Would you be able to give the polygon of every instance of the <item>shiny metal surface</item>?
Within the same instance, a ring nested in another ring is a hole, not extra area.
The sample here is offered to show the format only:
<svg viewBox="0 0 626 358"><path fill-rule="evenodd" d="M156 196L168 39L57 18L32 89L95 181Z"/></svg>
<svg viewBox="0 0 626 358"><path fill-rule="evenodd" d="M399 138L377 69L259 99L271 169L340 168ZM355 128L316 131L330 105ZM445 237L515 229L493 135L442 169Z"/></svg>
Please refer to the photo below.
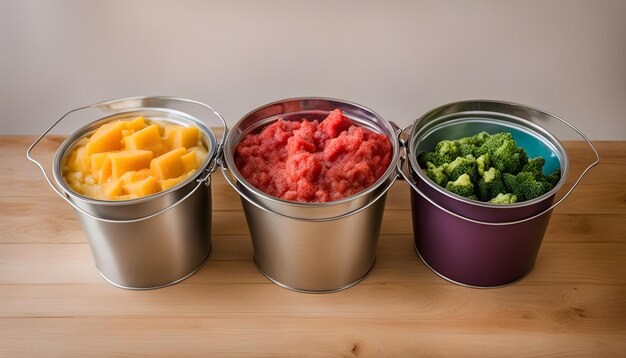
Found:
<svg viewBox="0 0 626 358"><path fill-rule="evenodd" d="M222 171L234 188L239 192L254 246L255 259L260 270L274 282L284 287L303 292L332 292L349 287L363 278L374 264L376 247L388 188L396 179L395 166L399 156L399 146L395 138L394 128L389 123L373 112L358 105L338 100L322 98L295 98L272 103L254 110L242 118L231 130L224 146ZM243 137L280 118L287 120L324 119L334 108L340 108L352 120L362 126L386 135L393 147L392 163L383 176L371 187L355 195L330 203L301 203L283 200L263 193L248 183L237 170L234 161L234 149Z"/></svg>
<svg viewBox="0 0 626 358"><path fill-rule="evenodd" d="M106 102L78 109L99 109L101 114L97 120L93 120L68 137L57 151L53 165L54 185L48 178L43 167L33 159L43 172L53 189L75 208L82 226L86 234L97 266L102 275L116 286L131 289L152 289L166 286L180 281L199 268L208 256L211 249L211 203L210 174L215 168L218 145L214 134L205 124L193 116L175 108L181 104L198 105L210 111L225 123L219 114L206 105L194 101L168 97L137 97ZM146 119L195 126L200 129L201 137L209 152L208 158L195 174L180 184L166 191L138 199L117 201L107 201L88 198L72 191L65 182L61 170L65 158L76 142L93 131L102 124L113 120L128 119L142 114ZM53 125L28 149L29 160L31 150Z"/></svg>

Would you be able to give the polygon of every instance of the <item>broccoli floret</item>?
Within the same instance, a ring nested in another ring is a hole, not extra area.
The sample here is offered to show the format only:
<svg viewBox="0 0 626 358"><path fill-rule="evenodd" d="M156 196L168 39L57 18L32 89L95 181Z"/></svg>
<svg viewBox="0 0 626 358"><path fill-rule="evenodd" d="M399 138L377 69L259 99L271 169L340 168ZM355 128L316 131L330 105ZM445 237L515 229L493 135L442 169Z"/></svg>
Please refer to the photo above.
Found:
<svg viewBox="0 0 626 358"><path fill-rule="evenodd" d="M461 144L467 144L471 145L475 147L480 147L490 135L486 132L482 132L473 136L461 138L462 139L456 140Z"/></svg>
<svg viewBox="0 0 626 358"><path fill-rule="evenodd" d="M477 167L476 160L470 155L464 157L458 157L453 161L447 165L443 165L444 172L448 177L452 181L457 180L461 175L466 174L468 175L472 183L476 181L478 176L477 173Z"/></svg>
<svg viewBox="0 0 626 358"><path fill-rule="evenodd" d="M495 168L491 167L489 170L485 171L479 180L476 186L476 194L480 201L487 201L501 193L507 193L507 190L502 180L501 172Z"/></svg>
<svg viewBox="0 0 626 358"><path fill-rule="evenodd" d="M465 143L461 143L460 145L459 143L459 156L460 156L464 157L468 155L472 155L473 156L475 154L476 148L474 145Z"/></svg>
<svg viewBox="0 0 626 358"><path fill-rule="evenodd" d="M482 145L477 150L477 155L490 154L491 165L502 172L517 174L528 161L528 158L523 148L518 147L515 141L510 133L498 133L488 137Z"/></svg>
<svg viewBox="0 0 626 358"><path fill-rule="evenodd" d="M476 159L477 169L478 174L482 176L485 170L485 169L489 168L490 164L490 158L489 154L483 154Z"/></svg>
<svg viewBox="0 0 626 358"><path fill-rule="evenodd" d="M455 140L441 140L435 147L434 151L421 153L417 156L418 162L425 173L436 183L455 193L470 199L485 201L492 201L506 203L533 199L552 190L562 177L559 169L552 174L547 176L542 171L545 164L545 159L541 157L529 159L524 149L518 146L511 133L499 133L490 135L484 131L475 135ZM461 185L456 182L463 183L467 181L470 185Z"/></svg>
<svg viewBox="0 0 626 358"><path fill-rule="evenodd" d="M434 152L438 154L441 158L445 160L445 162L450 162L460 155L459 147L459 143L455 141L443 140L438 143L435 147ZM432 163L436 165L436 163Z"/></svg>
<svg viewBox="0 0 626 358"><path fill-rule="evenodd" d="M445 186L448 181L449 181L448 178L443 171L443 167L438 167L433 164L434 163L428 162L426 166L428 168L424 169L424 171L427 176L440 186Z"/></svg>
<svg viewBox="0 0 626 358"><path fill-rule="evenodd" d="M521 172L516 175L513 175L509 173L504 173L502 176L505 186L509 192L515 195L522 201L530 200L540 196L546 193L552 189L553 185L543 180L543 177L539 178L541 180L537 180L532 172Z"/></svg>
<svg viewBox="0 0 626 358"><path fill-rule="evenodd" d="M561 172L560 168L557 168L552 174L548 176L544 176L545 181L553 186L554 186L558 183L561 178Z"/></svg>
<svg viewBox="0 0 626 358"><path fill-rule="evenodd" d="M449 161L445 158L441 157L438 153L432 152L422 152L417 157L419 165L423 168L426 167L428 162L432 163L433 164L438 167L445 163Z"/></svg>
<svg viewBox="0 0 626 358"><path fill-rule="evenodd" d="M542 171L543 167L545 163L545 159L542 157L537 157L529 160L527 164L525 164L521 171L524 172L531 172L536 177L534 178L539 178L543 176Z"/></svg>
<svg viewBox="0 0 626 358"><path fill-rule="evenodd" d="M488 201L491 203L500 204L509 204L516 203L517 201L517 196L513 194L510 193L504 194L501 193L492 199Z"/></svg>
<svg viewBox="0 0 626 358"><path fill-rule="evenodd" d="M456 194L467 198L471 198L475 200L476 196L474 194L474 186L471 181L469 175L463 173L457 180L448 182L445 188L450 191Z"/></svg>

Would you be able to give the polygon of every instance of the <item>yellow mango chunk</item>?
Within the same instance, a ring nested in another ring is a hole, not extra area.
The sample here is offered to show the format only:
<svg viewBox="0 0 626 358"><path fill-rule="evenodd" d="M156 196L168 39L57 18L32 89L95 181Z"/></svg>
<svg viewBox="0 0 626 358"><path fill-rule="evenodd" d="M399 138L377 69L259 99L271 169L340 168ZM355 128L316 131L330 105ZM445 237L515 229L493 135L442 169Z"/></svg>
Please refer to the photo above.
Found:
<svg viewBox="0 0 626 358"><path fill-rule="evenodd" d="M116 200L118 196L123 195L123 181L120 179L116 179L104 185L104 191L103 193L106 199L112 200Z"/></svg>
<svg viewBox="0 0 626 358"><path fill-rule="evenodd" d="M138 131L146 127L145 121L143 116L140 116L130 121L124 122L125 123L125 127L127 130Z"/></svg>
<svg viewBox="0 0 626 358"><path fill-rule="evenodd" d="M154 159L150 162L150 168L152 175L156 177L156 179L161 180L179 177L184 173L184 166L181 157L183 155L187 152L185 148L177 148L166 153Z"/></svg>
<svg viewBox="0 0 626 358"><path fill-rule="evenodd" d="M208 153L206 149L202 147L193 147L188 150L190 152L192 151L196 153L196 159L198 163L198 167L201 167L202 165L206 160L208 156Z"/></svg>
<svg viewBox="0 0 626 358"><path fill-rule="evenodd" d="M111 174L114 179L120 178L125 173L129 171L137 171L146 168L148 168L153 157L153 153L151 151L141 150L129 150L125 151L117 152L107 155L111 162L112 169L111 170Z"/></svg>
<svg viewBox="0 0 626 358"><path fill-rule="evenodd" d="M192 151L181 156L181 159L183 163L183 173L187 173L193 170L198 169L199 166L196 157L196 152Z"/></svg>
<svg viewBox="0 0 626 358"><path fill-rule="evenodd" d="M108 157L108 155L112 152L102 152L104 153L100 153L92 154L90 158L91 164L91 171L95 173L101 169L105 161Z"/></svg>
<svg viewBox="0 0 626 358"><path fill-rule="evenodd" d="M167 179L163 180L159 180L158 183L160 187L160 190L163 191L167 190L172 187L173 187L182 181L182 177L178 177L176 178Z"/></svg>
<svg viewBox="0 0 626 358"><path fill-rule="evenodd" d="M122 139L125 149L136 150L150 150L151 147L161 144L161 139L158 126L155 123L142 129Z"/></svg>
<svg viewBox="0 0 626 358"><path fill-rule="evenodd" d="M123 136L122 131L125 125L124 122L114 121L103 125L94 132L89 141L85 146L88 155L104 152L117 150L121 149L122 145L121 141Z"/></svg>
<svg viewBox="0 0 626 358"><path fill-rule="evenodd" d="M199 133L199 129L196 127L185 127L177 125L166 125L164 131L165 143L172 149L184 147L186 148L196 146L198 142Z"/></svg>
<svg viewBox="0 0 626 358"><path fill-rule="evenodd" d="M136 180L141 180L151 176L151 172L149 168L146 168L135 172L133 179Z"/></svg>
<svg viewBox="0 0 626 358"><path fill-rule="evenodd" d="M87 151L85 147L80 147L76 152L72 169L75 171L87 172L90 168L90 157L87 153Z"/></svg>
<svg viewBox="0 0 626 358"><path fill-rule="evenodd" d="M81 138L67 155L62 165L65 181L76 192L91 198L103 200L127 200L147 196L175 186L194 174L204 163L208 154L203 142L199 141L200 132L198 128L191 128L178 125L165 125L158 122L151 122L140 116L128 121L115 121L104 124L89 137Z"/></svg>
<svg viewBox="0 0 626 358"><path fill-rule="evenodd" d="M149 176L141 180L128 183L124 183L122 186L124 193L128 195L136 195L137 197L141 197L153 194L153 193L157 192L157 184L156 180L153 176Z"/></svg>
<svg viewBox="0 0 626 358"><path fill-rule="evenodd" d="M96 179L98 183L102 184L103 183L107 181L110 176L111 178L112 172L112 163L109 157L107 156L106 156L101 166L96 170L92 170L92 172Z"/></svg>

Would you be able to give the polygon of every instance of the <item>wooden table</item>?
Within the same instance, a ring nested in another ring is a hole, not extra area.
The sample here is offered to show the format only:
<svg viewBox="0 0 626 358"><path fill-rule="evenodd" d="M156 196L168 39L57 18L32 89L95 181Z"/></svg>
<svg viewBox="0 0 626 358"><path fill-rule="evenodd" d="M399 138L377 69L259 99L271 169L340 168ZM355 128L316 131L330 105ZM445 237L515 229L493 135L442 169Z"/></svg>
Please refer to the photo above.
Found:
<svg viewBox="0 0 626 358"><path fill-rule="evenodd" d="M413 251L408 186L398 181L389 194L375 267L366 279L354 287L338 293L316 295L297 293L275 286L258 272L252 260L252 247L239 199L218 172L213 175L213 251L206 265L192 277L172 287L150 291L127 291L105 283L95 268L86 239L71 208L51 191L34 165L25 160L25 148L34 138L3 136L0 141L0 357L27 356L144 355L155 356L386 356L391 357L431 355L478 356L515 356L560 354L567 356L626 356L626 142L597 142L603 160L564 203L554 211L534 271L522 281L506 288L485 290L460 287L442 280L426 268ZM574 170L579 170L593 158L582 142L566 142ZM45 140L39 155L50 158L60 139Z"/></svg>

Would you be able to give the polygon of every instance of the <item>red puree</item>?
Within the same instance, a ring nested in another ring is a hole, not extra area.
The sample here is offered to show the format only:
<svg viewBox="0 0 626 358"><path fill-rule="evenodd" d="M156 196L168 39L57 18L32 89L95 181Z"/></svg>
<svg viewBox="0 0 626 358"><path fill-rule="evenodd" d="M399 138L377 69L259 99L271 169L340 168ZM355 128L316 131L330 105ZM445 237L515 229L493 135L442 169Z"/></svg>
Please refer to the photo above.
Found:
<svg viewBox="0 0 626 358"><path fill-rule="evenodd" d="M355 125L339 109L335 109L320 123L304 119L300 122L279 120L266 127L258 134L250 134L244 137L235 150L235 161L237 167L245 179L257 188L266 193L287 200L305 202L325 202L337 200L359 192L375 183L387 169L391 160L391 145L386 136Z"/></svg>

